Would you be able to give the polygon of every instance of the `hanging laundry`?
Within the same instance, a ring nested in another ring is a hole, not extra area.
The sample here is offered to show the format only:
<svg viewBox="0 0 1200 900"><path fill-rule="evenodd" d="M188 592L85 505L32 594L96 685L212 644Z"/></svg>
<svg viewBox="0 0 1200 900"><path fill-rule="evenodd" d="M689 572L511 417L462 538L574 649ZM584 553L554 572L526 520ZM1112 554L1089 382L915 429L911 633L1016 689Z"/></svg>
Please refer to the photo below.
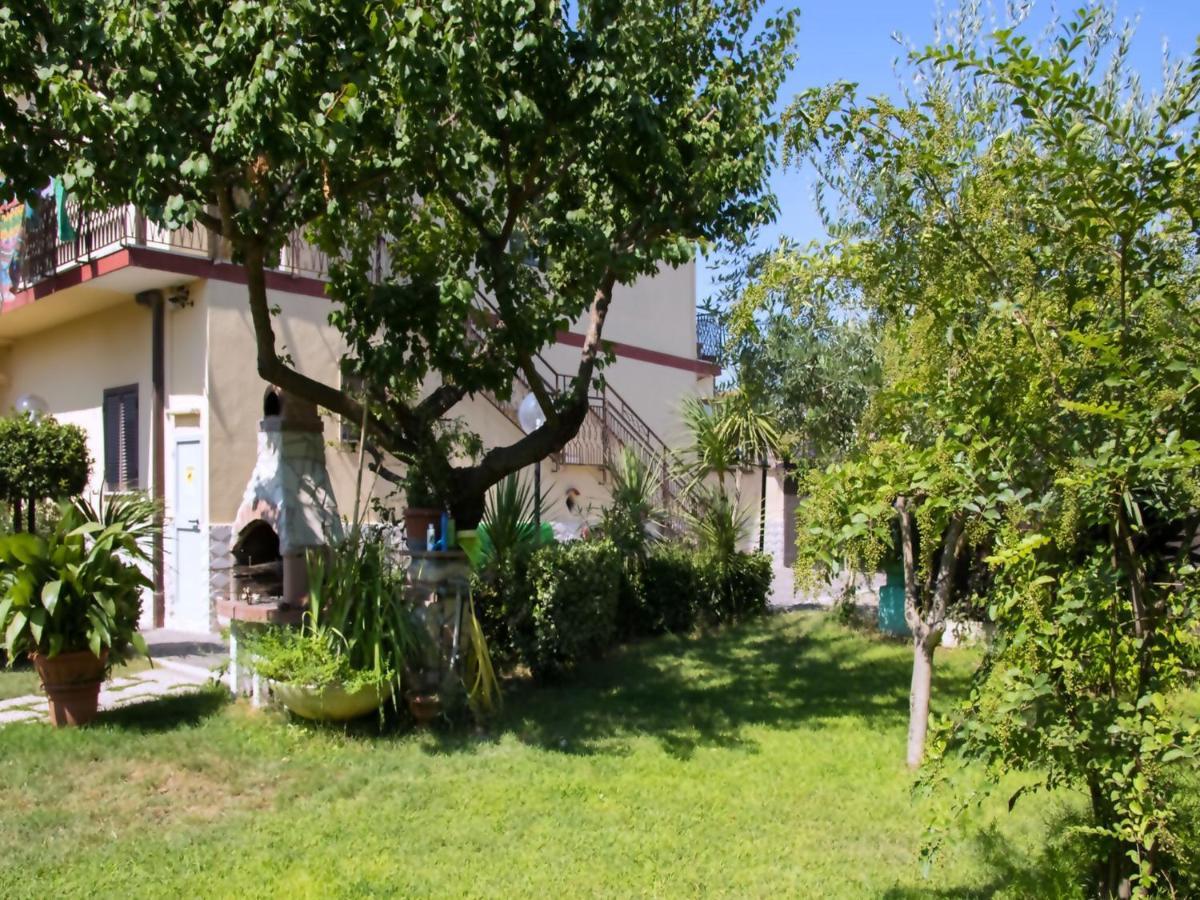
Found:
<svg viewBox="0 0 1200 900"><path fill-rule="evenodd" d="M64 242L75 241L77 234L69 219L67 208L68 195L61 179L55 178L53 180L58 230L58 239Z"/></svg>
<svg viewBox="0 0 1200 900"><path fill-rule="evenodd" d="M0 208L0 303L5 303L14 298L13 281L11 267L20 250L23 234L22 226L25 216L25 205L19 202L15 202Z"/></svg>

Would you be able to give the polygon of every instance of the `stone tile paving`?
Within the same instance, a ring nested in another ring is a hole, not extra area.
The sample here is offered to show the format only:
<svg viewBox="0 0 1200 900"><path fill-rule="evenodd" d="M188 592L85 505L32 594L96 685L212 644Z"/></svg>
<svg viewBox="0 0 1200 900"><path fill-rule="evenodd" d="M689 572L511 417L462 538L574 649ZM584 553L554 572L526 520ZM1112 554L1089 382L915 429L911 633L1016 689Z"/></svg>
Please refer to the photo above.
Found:
<svg viewBox="0 0 1200 900"><path fill-rule="evenodd" d="M176 669L160 666L134 675L113 679L102 686L99 699L100 710L112 709L185 691L193 690L208 683L212 677L206 672ZM14 722L43 721L48 718L47 703L44 694L35 694L0 701L0 725L10 724Z"/></svg>

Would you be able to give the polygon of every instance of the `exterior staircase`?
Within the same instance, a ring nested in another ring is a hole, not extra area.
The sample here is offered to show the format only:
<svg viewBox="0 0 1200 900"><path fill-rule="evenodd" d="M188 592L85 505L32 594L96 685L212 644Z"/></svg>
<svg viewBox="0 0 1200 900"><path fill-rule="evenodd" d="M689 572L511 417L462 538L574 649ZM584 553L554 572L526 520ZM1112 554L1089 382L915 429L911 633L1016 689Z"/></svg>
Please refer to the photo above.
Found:
<svg viewBox="0 0 1200 900"><path fill-rule="evenodd" d="M662 506L671 515L676 508L684 487L675 474L677 458L671 449L637 413L619 393L605 384L589 396L589 411L576 436L559 452L550 456L555 469L563 465L581 465L598 467L606 471L625 447L632 450L660 481ZM489 393L484 395L491 404L519 428L517 411L521 402L532 390L526 378L519 374L510 398L506 400ZM570 389L572 377L558 372L538 354L535 358L535 367L547 390L554 395Z"/></svg>

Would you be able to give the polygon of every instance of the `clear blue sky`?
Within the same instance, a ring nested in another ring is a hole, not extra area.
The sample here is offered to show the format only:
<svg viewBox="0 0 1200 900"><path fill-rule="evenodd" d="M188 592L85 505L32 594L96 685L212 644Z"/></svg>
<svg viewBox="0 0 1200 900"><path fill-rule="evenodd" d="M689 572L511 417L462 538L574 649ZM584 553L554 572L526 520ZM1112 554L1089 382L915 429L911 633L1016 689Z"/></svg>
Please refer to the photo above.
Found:
<svg viewBox="0 0 1200 900"><path fill-rule="evenodd" d="M892 36L898 32L909 45L926 46L932 39L936 0L794 0L801 8L797 45L797 62L781 93L783 103L805 88L838 80L858 81L864 94L893 93L897 85L893 62L905 52ZM1119 17L1139 19L1132 57L1148 88L1159 86L1163 43L1167 42L1174 55L1191 53L1200 32L1200 0L1118 0ZM771 182L780 202L780 219L763 233L761 244L773 244L782 234L802 243L824 236L812 203L812 174L802 171L776 172ZM698 275L698 300L703 300L711 294L712 274L703 260ZM1050 18L1052 6L1050 0L1035 2L1032 22L1042 24ZM1059 6L1066 14L1084 4L1084 0L1060 0ZM944 6L955 7L955 0L947 0ZM1003 8L1003 0L992 1Z"/></svg>

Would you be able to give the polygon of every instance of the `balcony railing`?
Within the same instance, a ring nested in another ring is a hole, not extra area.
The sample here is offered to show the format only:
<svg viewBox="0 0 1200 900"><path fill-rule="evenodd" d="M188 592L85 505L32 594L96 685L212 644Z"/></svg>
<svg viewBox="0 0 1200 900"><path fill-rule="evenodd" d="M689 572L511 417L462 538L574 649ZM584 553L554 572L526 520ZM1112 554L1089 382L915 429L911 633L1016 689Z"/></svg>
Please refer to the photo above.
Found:
<svg viewBox="0 0 1200 900"><path fill-rule="evenodd" d="M19 247L11 267L13 290L21 291L57 274L126 247L142 247L213 260L223 259L220 237L198 224L170 231L156 225L132 206L122 206L101 210L84 210L72 200L67 203L67 217L76 234L72 240L61 240L53 197L40 200L34 216L25 218ZM330 267L327 255L303 239L297 232L283 247L275 270L298 276L326 278Z"/></svg>
<svg viewBox="0 0 1200 900"><path fill-rule="evenodd" d="M698 312L696 321L697 355L699 359L714 363L719 361L724 351L725 337L724 327L720 319L716 314L705 312Z"/></svg>

